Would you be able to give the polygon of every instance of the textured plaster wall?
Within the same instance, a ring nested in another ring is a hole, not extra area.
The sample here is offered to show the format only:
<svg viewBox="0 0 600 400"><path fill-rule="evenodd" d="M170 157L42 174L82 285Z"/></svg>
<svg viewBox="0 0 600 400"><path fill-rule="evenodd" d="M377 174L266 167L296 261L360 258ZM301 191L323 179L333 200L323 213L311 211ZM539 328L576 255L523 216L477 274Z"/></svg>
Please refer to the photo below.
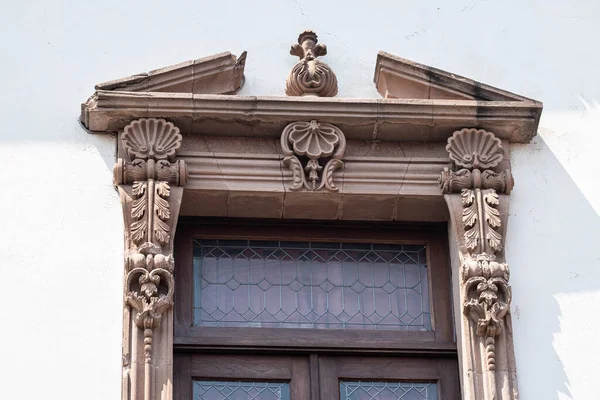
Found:
<svg viewBox="0 0 600 400"><path fill-rule="evenodd" d="M77 125L79 103L91 94L95 83L227 50L238 54L248 49L247 80L241 94L282 95L285 76L295 60L288 53L289 47L303 28L315 29L330 51L325 59L338 74L340 97L377 97L372 81L376 52L382 50L479 80L545 102L545 108L539 134L531 144L513 147L514 172L517 184L512 200L508 253L514 291L513 313L517 361L522 399L596 399L600 390L600 346L596 337L600 329L600 262L597 249L600 242L600 191L596 182L600 169L597 162L600 86L597 76L600 61L594 40L599 36L600 3L593 1L510 0L396 1L179 1L38 1L4 2L0 18L0 33L3 55L0 67L0 111L3 123L0 132L1 187L2 298L0 338L1 380L0 397L10 399L38 398L103 400L119 398L120 377L122 225L118 198L110 183L115 142L111 136L90 136Z"/></svg>

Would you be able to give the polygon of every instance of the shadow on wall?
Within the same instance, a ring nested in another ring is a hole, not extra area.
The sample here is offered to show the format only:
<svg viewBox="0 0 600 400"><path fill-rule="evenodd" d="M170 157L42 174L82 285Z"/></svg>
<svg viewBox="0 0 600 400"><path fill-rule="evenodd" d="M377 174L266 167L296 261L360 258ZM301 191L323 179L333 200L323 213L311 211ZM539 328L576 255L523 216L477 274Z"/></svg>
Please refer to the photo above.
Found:
<svg viewBox="0 0 600 400"><path fill-rule="evenodd" d="M521 398L525 400L536 399L594 398L600 389L600 384L590 371L596 371L600 352L592 334L600 329L597 319L589 318L590 312L581 296L600 297L600 273L597 249L600 232L600 219L591 205L548 146L539 134L529 145L513 145L511 155L514 175L517 181L511 200L507 246L507 256L511 269L511 282L513 289L512 319L514 328L515 348Z"/></svg>

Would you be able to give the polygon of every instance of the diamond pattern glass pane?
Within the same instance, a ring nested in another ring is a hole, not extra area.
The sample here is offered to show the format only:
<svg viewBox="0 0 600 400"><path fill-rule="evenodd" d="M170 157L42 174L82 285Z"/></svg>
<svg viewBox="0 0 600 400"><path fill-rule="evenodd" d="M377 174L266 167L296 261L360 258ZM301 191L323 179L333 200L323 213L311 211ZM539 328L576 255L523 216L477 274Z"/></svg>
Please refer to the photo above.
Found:
<svg viewBox="0 0 600 400"><path fill-rule="evenodd" d="M193 400L290 400L290 391L288 383L272 382L253 382L231 381L194 381L193 386Z"/></svg>
<svg viewBox="0 0 600 400"><path fill-rule="evenodd" d="M194 322L200 326L362 329L386 329L431 331L431 321L425 246L419 245L398 245L298 242L211 240L196 240L194 252Z"/></svg>
<svg viewBox="0 0 600 400"><path fill-rule="evenodd" d="M340 384L340 400L437 400L437 385L433 383L388 382L342 381Z"/></svg>

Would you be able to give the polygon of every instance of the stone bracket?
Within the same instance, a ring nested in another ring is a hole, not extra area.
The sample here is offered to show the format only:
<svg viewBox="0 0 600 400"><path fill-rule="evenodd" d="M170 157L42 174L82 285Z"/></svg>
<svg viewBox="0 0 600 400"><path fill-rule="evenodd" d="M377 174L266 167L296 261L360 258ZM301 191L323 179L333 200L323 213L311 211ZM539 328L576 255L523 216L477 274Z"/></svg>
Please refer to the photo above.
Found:
<svg viewBox="0 0 600 400"><path fill-rule="evenodd" d="M134 400L153 400L159 398L172 398L172 339L174 278L173 240L185 183L187 179L187 172L184 160L174 160L176 151L181 145L182 136L175 125L162 119L144 118L133 121L127 125L119 136L127 158L117 160L114 170L114 181L118 188L123 208L125 227L124 303L125 309L123 351L123 398Z"/></svg>
<svg viewBox="0 0 600 400"><path fill-rule="evenodd" d="M480 400L506 400L518 398L509 312L512 295L509 280L510 273L508 265L504 261L503 243L508 215L508 196L513 186L513 179L510 170L494 171L503 160L504 154L501 142L493 133L476 129L464 129L455 132L449 139L446 148L453 163L454 169L445 168L440 176L439 183L450 212L452 232L456 242L460 264L459 270L453 273L458 276L460 301L463 314L457 326L461 351L462 381L465 398Z"/></svg>

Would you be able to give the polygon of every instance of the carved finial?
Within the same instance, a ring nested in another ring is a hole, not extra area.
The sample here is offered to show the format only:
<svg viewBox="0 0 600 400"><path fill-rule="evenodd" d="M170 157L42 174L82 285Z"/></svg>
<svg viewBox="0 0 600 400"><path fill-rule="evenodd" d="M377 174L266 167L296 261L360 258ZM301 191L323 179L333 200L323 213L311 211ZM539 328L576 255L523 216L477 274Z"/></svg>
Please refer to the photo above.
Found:
<svg viewBox="0 0 600 400"><path fill-rule="evenodd" d="M298 36L298 43L291 47L290 54L300 57L300 61L294 65L289 74L286 83L286 94L289 96L299 96L310 95L322 97L333 97L338 93L337 80L334 72L328 65L316 58L327 54L327 49L325 45L319 44L317 35L311 31L305 31Z"/></svg>
<svg viewBox="0 0 600 400"><path fill-rule="evenodd" d="M333 125L313 120L309 122L295 122L288 125L281 134L281 145L284 156L283 163L292 170L294 183L289 189L293 191L304 188L313 191L325 188L331 191L339 191L333 182L333 172L343 166L342 159L346 145L344 134L340 129Z"/></svg>

